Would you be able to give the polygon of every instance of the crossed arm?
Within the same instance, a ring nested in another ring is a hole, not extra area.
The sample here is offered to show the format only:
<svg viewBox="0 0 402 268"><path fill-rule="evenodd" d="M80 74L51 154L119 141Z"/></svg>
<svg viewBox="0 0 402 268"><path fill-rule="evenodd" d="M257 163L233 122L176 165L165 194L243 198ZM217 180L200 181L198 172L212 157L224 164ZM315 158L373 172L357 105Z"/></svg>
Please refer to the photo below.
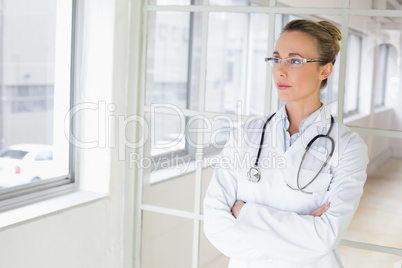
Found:
<svg viewBox="0 0 402 268"><path fill-rule="evenodd" d="M232 207L231 210L233 216L237 219L238 216L241 210L245 203L246 202L240 201L236 201ZM315 217L319 217L330 208L330 204L329 202L314 210L310 215Z"/></svg>

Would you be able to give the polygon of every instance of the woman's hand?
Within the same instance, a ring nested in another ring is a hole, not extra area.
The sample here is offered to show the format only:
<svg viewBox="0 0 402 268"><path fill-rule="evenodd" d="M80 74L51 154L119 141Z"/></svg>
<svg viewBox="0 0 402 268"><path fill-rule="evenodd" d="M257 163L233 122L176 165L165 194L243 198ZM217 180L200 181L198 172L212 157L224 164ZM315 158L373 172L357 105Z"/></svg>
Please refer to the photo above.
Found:
<svg viewBox="0 0 402 268"><path fill-rule="evenodd" d="M240 201L236 201L232 207L231 210L233 216L237 219L238 215L239 215L241 210L245 203L246 202Z"/></svg>
<svg viewBox="0 0 402 268"><path fill-rule="evenodd" d="M327 203L320 207L314 210L311 214L311 216L317 217L317 216L319 217L325 212L329 209L330 205L329 201L328 203Z"/></svg>

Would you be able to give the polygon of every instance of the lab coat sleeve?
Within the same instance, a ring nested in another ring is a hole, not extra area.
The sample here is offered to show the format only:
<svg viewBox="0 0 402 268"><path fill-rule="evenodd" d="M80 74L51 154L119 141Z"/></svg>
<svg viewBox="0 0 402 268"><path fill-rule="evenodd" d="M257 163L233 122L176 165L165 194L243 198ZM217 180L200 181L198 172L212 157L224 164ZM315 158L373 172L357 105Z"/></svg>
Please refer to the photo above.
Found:
<svg viewBox="0 0 402 268"><path fill-rule="evenodd" d="M299 215L293 212L284 211L254 203L245 203L236 221L231 227L231 232L236 233L242 243L249 245L263 254L271 257L299 263L311 263L326 255L337 246L347 229L358 206L366 178L366 169L368 161L366 144L354 133L347 133L351 134L342 154L340 161L334 172L331 184L324 201L332 203L329 210L320 217L315 217L308 215ZM223 198L216 195L216 199Z"/></svg>
<svg viewBox="0 0 402 268"><path fill-rule="evenodd" d="M236 227L237 222L231 212L231 209L237 198L237 180L234 165L234 156L237 152L237 146L232 133L231 138L222 151L220 158L225 159L219 167L215 169L204 200L204 233L212 244L225 255L229 257L235 257L239 259L249 260L261 256L260 252L249 245L245 241L241 241Z"/></svg>

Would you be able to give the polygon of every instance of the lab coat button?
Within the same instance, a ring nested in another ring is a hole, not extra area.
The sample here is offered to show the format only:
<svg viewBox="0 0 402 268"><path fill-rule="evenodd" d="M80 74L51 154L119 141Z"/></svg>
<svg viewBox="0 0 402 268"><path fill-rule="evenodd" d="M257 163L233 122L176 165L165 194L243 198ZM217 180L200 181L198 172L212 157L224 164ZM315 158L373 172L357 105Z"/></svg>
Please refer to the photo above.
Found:
<svg viewBox="0 0 402 268"><path fill-rule="evenodd" d="M268 262L271 263L272 263L273 260L272 259L268 259Z"/></svg>

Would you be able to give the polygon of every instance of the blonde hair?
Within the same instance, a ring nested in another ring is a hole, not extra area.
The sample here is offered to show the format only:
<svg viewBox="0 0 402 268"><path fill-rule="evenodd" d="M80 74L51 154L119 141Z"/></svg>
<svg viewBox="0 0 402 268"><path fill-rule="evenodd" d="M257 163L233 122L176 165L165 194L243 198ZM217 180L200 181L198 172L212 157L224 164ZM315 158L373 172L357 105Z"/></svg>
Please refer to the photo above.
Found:
<svg viewBox="0 0 402 268"><path fill-rule="evenodd" d="M340 50L340 46L339 42L342 38L341 33L337 26L327 21L314 22L316 21L305 20L299 19L301 20L294 20L288 23L283 30L283 32L289 32L296 31L305 33L315 38L317 51L319 54L319 58L324 60L324 62L319 62L320 66L329 63L335 64L336 57ZM320 88L324 88L327 84L327 79L322 81Z"/></svg>

